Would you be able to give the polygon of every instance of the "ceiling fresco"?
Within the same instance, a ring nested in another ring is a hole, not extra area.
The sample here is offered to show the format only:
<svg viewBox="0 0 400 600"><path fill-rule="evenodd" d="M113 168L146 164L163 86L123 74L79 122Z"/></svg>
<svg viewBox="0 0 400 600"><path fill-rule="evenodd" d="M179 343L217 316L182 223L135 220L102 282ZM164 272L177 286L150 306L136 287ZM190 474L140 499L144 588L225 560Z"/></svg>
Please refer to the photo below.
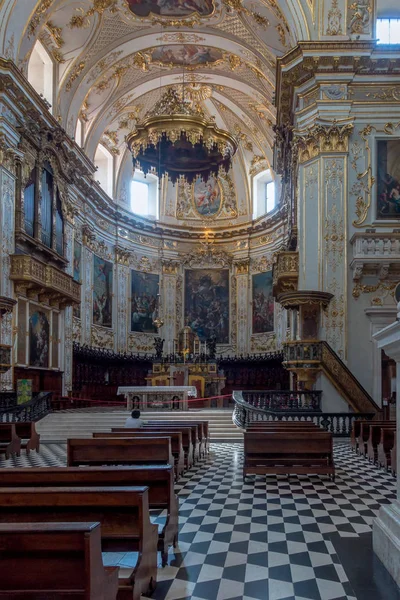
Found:
<svg viewBox="0 0 400 600"><path fill-rule="evenodd" d="M130 9L137 17L147 17L151 13L158 15L169 17L185 17L196 13L200 16L210 16L214 11L214 4L212 0L157 0L153 1L149 0L127 0Z"/></svg>

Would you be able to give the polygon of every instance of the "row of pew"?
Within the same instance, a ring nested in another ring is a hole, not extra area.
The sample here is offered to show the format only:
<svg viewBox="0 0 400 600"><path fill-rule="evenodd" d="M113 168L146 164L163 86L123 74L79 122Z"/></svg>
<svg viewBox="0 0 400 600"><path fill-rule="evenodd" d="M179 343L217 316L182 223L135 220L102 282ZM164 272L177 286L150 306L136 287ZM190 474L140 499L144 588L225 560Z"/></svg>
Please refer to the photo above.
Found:
<svg viewBox="0 0 400 600"><path fill-rule="evenodd" d="M162 565L166 565L168 548L177 543L179 507L174 485L184 471L206 457L209 450L208 422L151 421L142 428L132 430L123 428L93 434L91 439L68 439L67 444L67 467L23 468L0 469L0 598L81 598L87 600L138 600L142 594L152 594L157 582L157 553L160 552ZM103 567L102 552L129 552L129 568ZM161 524L154 524L154 512L165 515Z"/></svg>
<svg viewBox="0 0 400 600"><path fill-rule="evenodd" d="M396 421L384 420L354 420L351 435L351 448L358 454L367 458L372 462L389 471L396 476Z"/></svg>
<svg viewBox="0 0 400 600"><path fill-rule="evenodd" d="M4 454L6 460L13 456L20 456L22 448L25 449L27 454L32 450L39 452L40 446L40 435L36 432L35 423L33 422L7 422L5 423L0 423L0 455Z"/></svg>
<svg viewBox="0 0 400 600"><path fill-rule="evenodd" d="M325 474L334 479L335 475L332 434L321 429L315 423L307 421L262 421L249 424L244 434L244 454L243 475L244 481L248 475L289 474Z"/></svg>

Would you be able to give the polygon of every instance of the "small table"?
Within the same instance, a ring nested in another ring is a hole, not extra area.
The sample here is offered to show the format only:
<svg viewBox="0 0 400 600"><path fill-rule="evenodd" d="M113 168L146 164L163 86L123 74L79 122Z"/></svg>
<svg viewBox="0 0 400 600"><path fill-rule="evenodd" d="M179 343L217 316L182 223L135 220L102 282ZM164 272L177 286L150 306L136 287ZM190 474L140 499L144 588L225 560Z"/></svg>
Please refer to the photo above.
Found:
<svg viewBox="0 0 400 600"><path fill-rule="evenodd" d="M181 410L188 410L188 397L197 398L197 391L195 386L119 386L117 392L118 395L123 394L126 398L128 410L132 410L136 405L140 403L137 407L144 410L149 409L172 409L172 398L177 397L179 401L177 406Z"/></svg>

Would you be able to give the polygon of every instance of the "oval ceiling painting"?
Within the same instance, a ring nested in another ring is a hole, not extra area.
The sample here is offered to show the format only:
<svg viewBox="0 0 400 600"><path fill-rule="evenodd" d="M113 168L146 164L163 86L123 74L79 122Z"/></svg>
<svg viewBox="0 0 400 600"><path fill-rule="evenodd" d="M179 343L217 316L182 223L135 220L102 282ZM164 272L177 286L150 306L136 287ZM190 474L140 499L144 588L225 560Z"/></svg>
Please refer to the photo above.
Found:
<svg viewBox="0 0 400 600"><path fill-rule="evenodd" d="M197 178L193 186L193 199L194 207L201 216L206 217L211 217L219 213L222 205L222 196L221 189L218 182L215 177L210 177L206 183L201 178Z"/></svg>
<svg viewBox="0 0 400 600"><path fill-rule="evenodd" d="M127 0L130 9L137 17L146 17L151 13L167 17L185 17L194 13L198 13L199 15L204 17L209 16L214 12L214 7L213 0Z"/></svg>
<svg viewBox="0 0 400 600"><path fill-rule="evenodd" d="M223 58L223 54L219 49L206 46L194 45L165 45L153 49L151 56L152 62L168 65L183 65L189 67L191 66L204 65L217 62Z"/></svg>

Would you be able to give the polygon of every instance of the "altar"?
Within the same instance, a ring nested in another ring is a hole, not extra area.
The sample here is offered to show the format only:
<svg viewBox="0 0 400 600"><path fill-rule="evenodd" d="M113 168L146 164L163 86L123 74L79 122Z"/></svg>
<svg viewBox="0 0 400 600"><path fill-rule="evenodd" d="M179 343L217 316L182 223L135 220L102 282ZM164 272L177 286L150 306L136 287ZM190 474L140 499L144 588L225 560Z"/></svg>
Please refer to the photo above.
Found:
<svg viewBox="0 0 400 600"><path fill-rule="evenodd" d="M154 386L119 386L116 394L125 396L127 403L127 409L132 410L135 408L142 410L147 410L151 409L156 410L167 409L188 410L188 397L197 398L197 390L195 386L182 386L156 385Z"/></svg>

